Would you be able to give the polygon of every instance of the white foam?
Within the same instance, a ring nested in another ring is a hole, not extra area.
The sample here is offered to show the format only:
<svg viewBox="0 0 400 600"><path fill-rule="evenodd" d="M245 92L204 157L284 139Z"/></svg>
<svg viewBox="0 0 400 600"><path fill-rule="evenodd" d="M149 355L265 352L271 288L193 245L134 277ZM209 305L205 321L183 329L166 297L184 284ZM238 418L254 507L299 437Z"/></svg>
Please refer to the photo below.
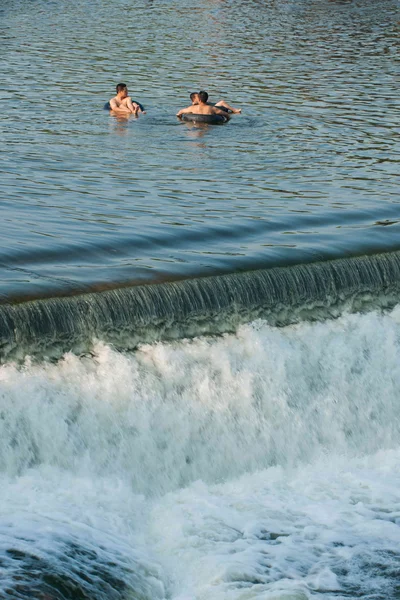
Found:
<svg viewBox="0 0 400 600"><path fill-rule="evenodd" d="M243 477L230 483L209 487L199 482L184 490L169 494L155 505L152 514L153 534L160 556L168 558L165 567L177 583L176 599L232 598L286 598L297 599L313 597L341 598L353 591L354 596L377 593L379 597L389 597L397 578L400 536L398 517L400 505L400 476L398 467L400 454L400 450L381 452L372 457L351 460L335 457L292 471L276 468Z"/></svg>
<svg viewBox="0 0 400 600"><path fill-rule="evenodd" d="M236 335L144 346L134 354L122 354L99 342L92 358L67 355L57 364L4 365L0 370L0 419L1 511L4 516L0 529L2 554L13 539L51 555L56 539L87 539L91 546L101 543L122 573L127 557L148 584L134 580L152 598L167 596L181 600L210 598L303 600L311 597L338 598L370 590L391 595L400 540L399 445L400 323L398 307L390 314L349 315L335 321L274 329L261 322L241 327Z"/></svg>

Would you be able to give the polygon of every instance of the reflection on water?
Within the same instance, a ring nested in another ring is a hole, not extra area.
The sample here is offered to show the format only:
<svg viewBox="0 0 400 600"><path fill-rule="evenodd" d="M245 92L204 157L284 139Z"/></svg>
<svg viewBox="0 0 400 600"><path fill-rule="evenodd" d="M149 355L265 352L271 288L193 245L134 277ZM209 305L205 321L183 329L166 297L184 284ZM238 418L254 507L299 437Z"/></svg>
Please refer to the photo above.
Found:
<svg viewBox="0 0 400 600"><path fill-rule="evenodd" d="M400 10L395 0L347 2L329 0L221 1L185 2L157 0L132 5L121 0L108 5L97 0L46 2L2 2L3 72L0 96L4 106L0 137L2 215L0 265L1 297L60 292L106 283L185 277L397 248L398 224L383 229L380 223L397 221L400 144L398 130L400 108L397 85ZM206 88L214 101L223 98L244 110L223 127L197 127L177 121L176 110L189 104L189 91ZM126 81L133 97L145 105L148 113L136 119L117 119L101 109L119 80Z"/></svg>

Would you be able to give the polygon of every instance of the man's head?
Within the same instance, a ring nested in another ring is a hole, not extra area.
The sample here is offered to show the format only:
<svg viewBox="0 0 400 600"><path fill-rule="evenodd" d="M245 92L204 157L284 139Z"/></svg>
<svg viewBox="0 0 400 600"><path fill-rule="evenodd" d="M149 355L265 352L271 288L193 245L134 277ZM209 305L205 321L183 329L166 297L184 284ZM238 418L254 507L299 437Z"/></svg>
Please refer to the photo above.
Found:
<svg viewBox="0 0 400 600"><path fill-rule="evenodd" d="M204 91L200 91L198 95L198 98L201 103L207 103L208 99L208 93Z"/></svg>
<svg viewBox="0 0 400 600"><path fill-rule="evenodd" d="M190 98L193 105L199 104L198 103L198 93L196 92L194 92L190 94Z"/></svg>
<svg viewBox="0 0 400 600"><path fill-rule="evenodd" d="M128 89L126 84L124 83L119 83L118 85L117 83L116 90L117 94L118 94L123 97L127 97L128 95Z"/></svg>

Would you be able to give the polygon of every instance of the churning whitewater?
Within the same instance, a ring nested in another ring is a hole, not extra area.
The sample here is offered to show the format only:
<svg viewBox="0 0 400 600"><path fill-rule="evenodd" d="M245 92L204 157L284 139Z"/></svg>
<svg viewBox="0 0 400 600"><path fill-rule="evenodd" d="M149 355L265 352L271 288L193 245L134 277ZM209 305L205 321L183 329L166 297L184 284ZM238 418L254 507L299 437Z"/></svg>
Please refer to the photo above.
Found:
<svg viewBox="0 0 400 600"><path fill-rule="evenodd" d="M0 536L1 597L9 598L73 599L286 600L365 598L373 600L395 598L399 594L398 563L400 552L400 402L400 306L387 313L346 314L335 320L276 328L262 320L240 326L234 334L141 345L135 352L121 352L99 341L88 355L65 354L58 362L5 363L0 370L1 525Z"/></svg>

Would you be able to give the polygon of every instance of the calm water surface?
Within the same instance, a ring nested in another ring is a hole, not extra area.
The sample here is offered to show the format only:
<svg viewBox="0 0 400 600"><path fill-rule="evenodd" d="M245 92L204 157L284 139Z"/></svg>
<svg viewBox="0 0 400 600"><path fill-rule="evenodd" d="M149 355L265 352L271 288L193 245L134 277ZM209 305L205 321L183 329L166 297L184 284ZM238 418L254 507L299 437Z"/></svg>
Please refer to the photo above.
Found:
<svg viewBox="0 0 400 600"><path fill-rule="evenodd" d="M97 0L3 1L0 8L1 66L0 181L1 212L0 291L2 298L49 295L83 289L211 274L399 248L400 230L399 44L400 6L395 0L348 2L321 0L232 0L109 2ZM214 101L223 98L244 110L227 125L199 127L179 122L174 115L178 109L189 104L188 92L206 88ZM119 80L127 82L132 96L144 104L148 113L138 119L118 120L101 109Z"/></svg>

